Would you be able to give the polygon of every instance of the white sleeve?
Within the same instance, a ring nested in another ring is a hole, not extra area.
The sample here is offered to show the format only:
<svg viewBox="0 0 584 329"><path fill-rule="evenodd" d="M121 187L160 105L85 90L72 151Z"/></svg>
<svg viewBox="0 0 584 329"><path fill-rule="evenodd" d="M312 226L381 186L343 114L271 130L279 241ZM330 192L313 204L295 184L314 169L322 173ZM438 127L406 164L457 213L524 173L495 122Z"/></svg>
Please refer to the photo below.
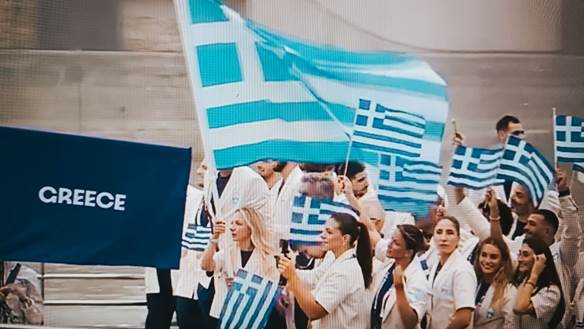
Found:
<svg viewBox="0 0 584 329"><path fill-rule="evenodd" d="M474 271L469 263L467 262L468 267L464 266L456 270L453 277L454 285L455 289L453 289L454 299L454 305L456 310L463 308L468 308L475 309L475 296L477 284L477 280Z"/></svg>
<svg viewBox="0 0 584 329"><path fill-rule="evenodd" d="M320 284L318 290L313 294L316 301L320 305L330 314L350 295L355 292L354 287L358 281L354 277L356 273L351 273L352 271L342 270L344 271L339 271L327 277L327 280L322 284ZM351 287L351 282L354 285ZM360 276L360 273L356 274Z"/></svg>
<svg viewBox="0 0 584 329"><path fill-rule="evenodd" d="M213 255L213 260L215 265L215 269L214 272L217 273L222 272L225 265L225 252L222 250L220 250Z"/></svg>
<svg viewBox="0 0 584 329"><path fill-rule="evenodd" d="M418 321L421 321L422 317L423 317L427 310L427 302L429 294L429 283L422 271L417 276L413 277L408 281L406 281L407 287L407 295L410 306L414 309L418 317Z"/></svg>
<svg viewBox="0 0 584 329"><path fill-rule="evenodd" d="M385 262L387 258L386 253L387 255L387 249L389 245L389 240L384 239L380 239L375 246L375 258L376 258L381 262Z"/></svg>
<svg viewBox="0 0 584 329"><path fill-rule="evenodd" d="M536 314L536 318L541 319L546 322L549 322L553 316L561 297L561 293L559 288L555 285L550 285L552 286L541 288L536 294L531 297L531 301Z"/></svg>

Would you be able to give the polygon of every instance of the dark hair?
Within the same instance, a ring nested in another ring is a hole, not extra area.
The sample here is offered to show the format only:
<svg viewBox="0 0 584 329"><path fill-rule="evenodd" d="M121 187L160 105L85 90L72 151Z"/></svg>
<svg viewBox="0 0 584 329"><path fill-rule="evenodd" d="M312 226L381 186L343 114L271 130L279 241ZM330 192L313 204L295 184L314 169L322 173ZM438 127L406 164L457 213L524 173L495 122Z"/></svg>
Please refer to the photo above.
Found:
<svg viewBox="0 0 584 329"><path fill-rule="evenodd" d="M455 226L456 231L458 236L460 237L460 225L459 221L455 218L451 216L444 216L436 221L433 231L436 228L437 224L443 220L448 220L452 222Z"/></svg>
<svg viewBox="0 0 584 329"><path fill-rule="evenodd" d="M372 248L370 242L369 234L366 226L351 215L343 213L333 213L330 218L333 219L337 222L339 229L343 235L348 234L351 238L351 245L357 240L356 253L356 257L361 269L366 288L368 288L372 281Z"/></svg>
<svg viewBox="0 0 584 329"><path fill-rule="evenodd" d="M527 237L523 240L523 244L527 244L534 252L535 255L544 254L546 258L545 268L539 276L534 289L533 296L543 288L555 285L559 288L561 295L560 301L549 324L549 328L554 328L559 324L563 317L565 309L564 297L562 287L550 249L542 239L534 237ZM513 281L515 285L519 285L524 277L519 272L519 265L515 273Z"/></svg>
<svg viewBox="0 0 584 329"><path fill-rule="evenodd" d="M308 163L300 163L300 168L303 172L308 173L320 173L329 171L333 171L335 169L335 165L333 164L328 164Z"/></svg>
<svg viewBox="0 0 584 329"><path fill-rule="evenodd" d="M288 163L289 162L283 161L276 161L277 163L277 165L273 168L274 172L281 172Z"/></svg>
<svg viewBox="0 0 584 329"><path fill-rule="evenodd" d="M308 173L303 175L301 179L300 192L302 194L317 199L321 199L332 200L334 197L334 182L329 178L319 173Z"/></svg>
<svg viewBox="0 0 584 329"><path fill-rule="evenodd" d="M396 226L402 236L404 240L406 245L406 249L413 251L412 259L419 252L425 249L426 246L422 232L415 225L409 224L401 224Z"/></svg>
<svg viewBox="0 0 584 329"><path fill-rule="evenodd" d="M510 233L514 220L512 211L510 207L505 203L497 198L497 204L499 211L500 219L500 223L503 235L507 235ZM489 218L490 209L488 204L483 201L477 206L482 210L483 214L486 218Z"/></svg>
<svg viewBox="0 0 584 329"><path fill-rule="evenodd" d="M518 118L514 116L510 115L504 115L496 124L496 130L497 132L502 131L507 129L510 123L512 123L519 124L520 122Z"/></svg>
<svg viewBox="0 0 584 329"><path fill-rule="evenodd" d="M545 224L546 224L552 228L552 236L553 234L554 236L558 229L559 225L559 221L557 216L554 212L547 209L537 209L530 214L533 215L541 215L544 219Z"/></svg>
<svg viewBox="0 0 584 329"><path fill-rule="evenodd" d="M365 170L365 166L363 163L356 161L349 161L347 166L346 175L349 179L354 179L354 178L357 174L362 172ZM345 173L345 163L343 163L338 166L337 165L336 171L337 175L344 175Z"/></svg>

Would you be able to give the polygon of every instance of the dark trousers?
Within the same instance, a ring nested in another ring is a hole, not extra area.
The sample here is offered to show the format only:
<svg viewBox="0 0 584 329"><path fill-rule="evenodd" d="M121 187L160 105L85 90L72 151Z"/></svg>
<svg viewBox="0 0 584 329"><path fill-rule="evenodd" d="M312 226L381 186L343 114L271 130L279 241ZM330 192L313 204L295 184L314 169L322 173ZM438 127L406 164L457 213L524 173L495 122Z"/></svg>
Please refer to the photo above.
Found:
<svg viewBox="0 0 584 329"><path fill-rule="evenodd" d="M201 328L202 321L204 321L203 316L201 309L197 300L181 297L176 297L176 304L177 324L180 329L197 329Z"/></svg>
<svg viewBox="0 0 584 329"><path fill-rule="evenodd" d="M173 295L170 274L170 270L157 270L157 274L160 292L156 294L147 294L146 296L148 312L145 323L145 329L166 329L170 328L173 314L175 309L175 298Z"/></svg>
<svg viewBox="0 0 584 329"><path fill-rule="evenodd" d="M214 280L212 279L210 283L208 290L199 284L197 290L198 300L198 304L200 308L201 314L201 319L202 319L200 328L211 329L216 329L218 326L218 320L208 315L209 314L214 296L215 292L214 285Z"/></svg>

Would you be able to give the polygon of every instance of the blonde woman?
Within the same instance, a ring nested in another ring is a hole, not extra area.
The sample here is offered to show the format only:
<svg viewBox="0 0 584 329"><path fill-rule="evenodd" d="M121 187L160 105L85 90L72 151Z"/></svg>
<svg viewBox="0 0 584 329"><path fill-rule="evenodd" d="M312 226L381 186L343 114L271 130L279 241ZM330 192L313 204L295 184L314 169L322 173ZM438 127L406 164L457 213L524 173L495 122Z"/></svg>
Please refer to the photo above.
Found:
<svg viewBox="0 0 584 329"><path fill-rule="evenodd" d="M229 273L225 265L228 260L233 266L233 272L240 268L278 283L279 276L272 248L270 247L268 234L264 225L264 220L257 210L250 208L241 208L235 214L231 221L230 230L235 246L229 250L218 250L218 240L226 230L226 225L224 221L218 220L214 223L213 235L208 248L204 253L201 262L201 268L207 272L220 274L216 283L230 287L235 273ZM215 294L211 308L210 314L213 318L218 318L227 294L216 294Z"/></svg>
<svg viewBox="0 0 584 329"><path fill-rule="evenodd" d="M480 242L478 250L478 254L475 259L474 267L477 275L478 285L477 292L475 298L476 307L474 314L474 328L478 328L509 329L516 328L516 317L513 312L514 303L517 290L511 281L513 273L513 266L509 250L505 242L500 239L490 237Z"/></svg>

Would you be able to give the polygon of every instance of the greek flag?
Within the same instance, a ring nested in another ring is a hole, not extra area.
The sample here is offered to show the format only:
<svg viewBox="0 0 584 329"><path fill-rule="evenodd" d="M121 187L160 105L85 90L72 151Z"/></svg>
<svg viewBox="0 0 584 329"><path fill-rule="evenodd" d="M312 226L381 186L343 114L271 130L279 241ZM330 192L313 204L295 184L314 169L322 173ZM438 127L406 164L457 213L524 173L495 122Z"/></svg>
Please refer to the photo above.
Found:
<svg viewBox="0 0 584 329"><path fill-rule="evenodd" d="M526 187L529 191L533 201L536 206L540 203L548 186L553 178L553 168L541 153L534 147L530 144L519 138L514 136L509 136L500 164L497 177L498 179L515 181Z"/></svg>
<svg viewBox="0 0 584 329"><path fill-rule="evenodd" d="M353 143L355 147L377 151L384 153L394 154L405 157L414 158L419 158L422 150L422 143L426 125L426 121L423 116L398 110L390 109L378 104L373 103L369 100L360 99L358 108L356 114L354 130L352 137Z"/></svg>
<svg viewBox="0 0 584 329"><path fill-rule="evenodd" d="M205 151L212 156L216 168L223 169L246 165L260 160L271 159L302 162L336 163L344 161L348 152L349 138L360 98L371 99L389 108L422 116L426 121L426 128L421 147L420 159L438 162L448 107L446 84L426 63L412 56L385 52L356 53L304 42L282 36L241 17L227 7L214 0L176 0L176 7L185 55ZM357 161L364 156L357 149L350 154Z"/></svg>
<svg viewBox="0 0 584 329"><path fill-rule="evenodd" d="M237 329L241 328L252 329L261 329L265 327L276 301L276 296L280 295L280 289L277 282L273 282L255 274L250 273L242 269L239 269L232 285L228 292L220 316L220 329Z"/></svg>
<svg viewBox="0 0 584 329"><path fill-rule="evenodd" d="M502 184L504 181L497 178L497 173L500 161L503 154L503 149L488 149L474 148L462 146L458 146L455 150L448 180L448 184L458 186L462 186L473 189L480 189L494 185Z"/></svg>
<svg viewBox="0 0 584 329"><path fill-rule="evenodd" d="M575 171L579 172L584 174L584 162L580 163L573 163L572 170Z"/></svg>
<svg viewBox="0 0 584 329"><path fill-rule="evenodd" d="M193 250L200 251L205 251L209 243L212 233L212 229L209 221L205 224L201 222L201 210L196 215L194 223L189 223L186 230L183 234L182 243L182 247Z"/></svg>
<svg viewBox="0 0 584 329"><path fill-rule="evenodd" d="M385 210L392 210L402 212L408 212L420 216L426 216L429 205L437 200L437 188L440 180L441 172L441 167L433 162L409 160L395 155L380 154L379 159L379 164L378 197Z"/></svg>
<svg viewBox="0 0 584 329"><path fill-rule="evenodd" d="M566 162L570 163L575 162L584 162L584 119L572 116L558 115L560 116L556 116L555 128L556 140L556 154L558 162Z"/></svg>
<svg viewBox="0 0 584 329"><path fill-rule="evenodd" d="M296 196L293 202L292 215L290 231L290 242L292 245L305 244L313 245L322 243L320 236L330 215L334 213L345 213L357 218L359 217L355 210L350 206L343 203L326 200L320 200L305 196Z"/></svg>

